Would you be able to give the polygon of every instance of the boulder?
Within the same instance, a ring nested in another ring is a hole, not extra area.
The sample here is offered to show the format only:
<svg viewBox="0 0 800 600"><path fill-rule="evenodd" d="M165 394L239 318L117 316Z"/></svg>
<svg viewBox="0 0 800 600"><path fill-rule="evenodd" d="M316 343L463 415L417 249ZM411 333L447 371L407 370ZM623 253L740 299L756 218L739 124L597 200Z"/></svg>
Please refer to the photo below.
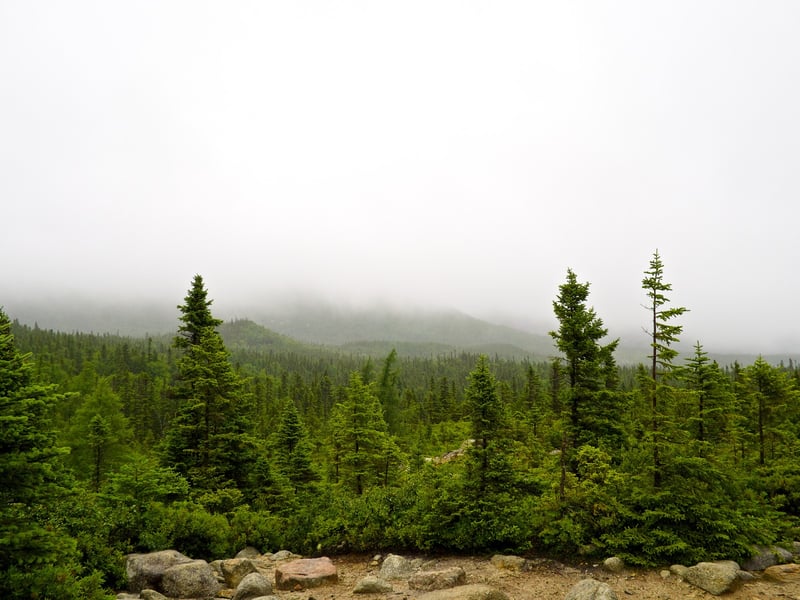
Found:
<svg viewBox="0 0 800 600"><path fill-rule="evenodd" d="M168 600L168 598L162 594L154 590L150 589L145 589L140 592L139 597L143 600Z"/></svg>
<svg viewBox="0 0 800 600"><path fill-rule="evenodd" d="M246 575L237 586L234 594L231 600L251 600L255 598L267 596L272 594L273 590L271 582L262 574L255 572Z"/></svg>
<svg viewBox="0 0 800 600"><path fill-rule="evenodd" d="M790 563L792 564L787 564L771 566L764 570L764 576L768 579L782 583L795 583L800 582L800 564Z"/></svg>
<svg viewBox="0 0 800 600"><path fill-rule="evenodd" d="M683 565L675 564L670 567L670 572L674 574L678 577L685 580L687 576L689 568Z"/></svg>
<svg viewBox="0 0 800 600"><path fill-rule="evenodd" d="M247 546L236 554L235 558L239 559L242 558L246 558L253 559L259 557L261 554L257 549L251 546Z"/></svg>
<svg viewBox="0 0 800 600"><path fill-rule="evenodd" d="M497 554L491 557L491 564L495 567L502 570L521 571L525 571L529 569L529 562L525 559L521 557L513 555L501 555Z"/></svg>
<svg viewBox="0 0 800 600"><path fill-rule="evenodd" d="M164 573L167 569L176 565L189 563L193 560L175 550L162 551L144 554L131 554L126 556L126 573L130 592L138 593L145 589L161 590L161 583Z"/></svg>
<svg viewBox="0 0 800 600"><path fill-rule="evenodd" d="M188 563L184 563L173 566L165 570L161 584L161 591L166 595L173 598L194 598L205 599L214 597L221 587L216 577L213 568L204 560L195 560Z"/></svg>
<svg viewBox="0 0 800 600"><path fill-rule="evenodd" d="M714 562L702 562L688 568L684 577L687 582L708 592L714 595L719 595L735 589L740 582L739 575L740 567L735 561L716 561Z"/></svg>
<svg viewBox="0 0 800 600"><path fill-rule="evenodd" d="M625 567L625 563L621 558L616 556L613 556L608 558L603 561L603 568L608 571L612 573L619 573L623 571Z"/></svg>
<svg viewBox="0 0 800 600"><path fill-rule="evenodd" d="M301 559L293 560L277 565L275 569L275 581L277 589L284 590L306 589L338 582L338 574L335 566L329 558L323 557L314 559Z"/></svg>
<svg viewBox="0 0 800 600"><path fill-rule="evenodd" d="M757 546L754 550L754 554L740 566L747 571L762 571L771 566L793 561L793 554L788 550L775 546L770 547L762 546Z"/></svg>
<svg viewBox="0 0 800 600"><path fill-rule="evenodd" d="M226 586L230 588L237 588L241 582L247 575L258 572L255 563L250 558L235 558L226 560L219 561L219 567Z"/></svg>
<svg viewBox="0 0 800 600"><path fill-rule="evenodd" d="M388 593L393 591L392 584L376 576L366 576L358 582L352 592L356 594Z"/></svg>
<svg viewBox="0 0 800 600"><path fill-rule="evenodd" d="M418 559L414 560L410 560L400 555L389 554L384 560L378 575L385 580L391 580L408 579L414 572L420 568L422 561Z"/></svg>
<svg viewBox="0 0 800 600"><path fill-rule="evenodd" d="M425 591L440 590L462 585L466 583L466 574L463 568L459 567L453 567L448 569L433 571L424 571L415 573L409 578L408 583L410 589Z"/></svg>
<svg viewBox="0 0 800 600"><path fill-rule="evenodd" d="M589 578L580 581L571 588L565 597L565 600L619 600L613 589L608 584Z"/></svg>
<svg viewBox="0 0 800 600"><path fill-rule="evenodd" d="M502 591L485 584L470 584L448 589L431 591L417 596L415 600L509 600L509 597Z"/></svg>
<svg viewBox="0 0 800 600"><path fill-rule="evenodd" d="M282 550L275 553L270 556L271 560L276 562L281 561L298 559L302 557L287 550Z"/></svg>

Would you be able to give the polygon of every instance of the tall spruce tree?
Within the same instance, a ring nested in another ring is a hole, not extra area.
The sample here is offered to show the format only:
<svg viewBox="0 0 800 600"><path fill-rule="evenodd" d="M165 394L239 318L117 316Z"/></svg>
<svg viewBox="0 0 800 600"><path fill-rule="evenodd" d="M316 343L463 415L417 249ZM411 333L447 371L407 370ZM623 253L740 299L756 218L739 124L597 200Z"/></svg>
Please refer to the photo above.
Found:
<svg viewBox="0 0 800 600"><path fill-rule="evenodd" d="M618 339L602 345L601 341L609 333L593 309L588 307L589 283L580 283L572 270L568 269L566 282L559 287L559 295L553 303L554 312L559 322L559 330L550 332L562 357L569 384L568 397L571 447L575 448L587 443L595 445L609 444L618 446L621 436L620 422L622 412L619 398L614 389L616 385L616 366L613 359L613 354L618 344Z"/></svg>
<svg viewBox="0 0 800 600"><path fill-rule="evenodd" d="M0 309L0 594L5 598L81 598L75 572L81 570L76 561L75 541L45 519L49 513L48 504L69 492L59 474L58 461L63 452L56 444L50 420L53 409L60 399L54 386L34 383L29 357L18 352L7 315Z"/></svg>
<svg viewBox="0 0 800 600"><path fill-rule="evenodd" d="M468 452L467 493L477 496L481 496L506 490L511 479L511 466L508 458L509 428L507 411L498 394L498 384L491 370L486 356L481 354L474 369L469 374L467 386L464 393L466 411L471 427L471 436L474 442Z"/></svg>
<svg viewBox="0 0 800 600"><path fill-rule="evenodd" d="M341 401L333 407L331 422L333 437L335 479L360 496L367 488L376 485L386 485L390 478L390 474L400 463L400 452L394 440L389 434L380 403L373 390L373 384L365 383L360 372L352 372Z"/></svg>
<svg viewBox="0 0 800 600"><path fill-rule="evenodd" d="M210 304L201 277L197 274L182 309L181 324L174 344L185 351L178 361L178 379L171 392L180 402L177 414L171 423L165 437L164 454L167 463L188 479L193 486L206 489L232 485L242 488L248 484L247 464L253 459L254 441L249 434L248 415L249 406L242 381L231 365L230 356L216 327L221 322L212 316L209 309Z"/></svg>
<svg viewBox="0 0 800 600"><path fill-rule="evenodd" d="M178 334L174 341L176 347L184 349L199 344L201 333L207 327L215 329L224 322L212 316L210 309L213 300L209 300L202 276L195 274L190 289L184 299L184 304L177 306L181 313L179 319L181 323L178 329Z"/></svg>
<svg viewBox="0 0 800 600"><path fill-rule="evenodd" d="M663 479L662 451L666 439L664 409L661 404L668 401L673 392L670 381L676 367L674 361L679 352L671 346L678 341L683 328L670 322L688 311L683 307L669 307L670 300L664 293L671 291L672 286L664 281L664 266L657 249L643 275L642 286L650 302L649 306L644 306L650 312L650 330L645 330L650 338L650 364L649 379L645 382L646 392L651 410L650 433L652 440L653 483L656 488L660 487Z"/></svg>
<svg viewBox="0 0 800 600"><path fill-rule="evenodd" d="M312 465L311 452L307 434L295 404L291 398L287 398L284 403L281 419L276 433L275 444L276 461L280 470L292 484L296 493L319 478Z"/></svg>

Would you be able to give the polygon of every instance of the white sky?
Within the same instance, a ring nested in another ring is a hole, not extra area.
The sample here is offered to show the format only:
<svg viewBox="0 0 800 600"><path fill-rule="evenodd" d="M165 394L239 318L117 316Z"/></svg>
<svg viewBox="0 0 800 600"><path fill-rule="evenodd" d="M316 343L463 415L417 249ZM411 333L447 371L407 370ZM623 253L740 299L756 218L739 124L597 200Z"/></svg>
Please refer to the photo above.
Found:
<svg viewBox="0 0 800 600"><path fill-rule="evenodd" d="M692 309L683 319L685 341L699 340L709 349L738 347L753 352L800 348L796 260L800 168L800 3L793 1L463 1L266 2L1 0L0 7L0 299L82 294L94 298L162 299L171 307L182 299L195 272L203 274L216 307L309 291L336 301L451 307L479 316L504 315L550 326L553 300L569 266L592 285L590 301L615 336L646 323L641 278L655 248L661 250L674 303Z"/></svg>

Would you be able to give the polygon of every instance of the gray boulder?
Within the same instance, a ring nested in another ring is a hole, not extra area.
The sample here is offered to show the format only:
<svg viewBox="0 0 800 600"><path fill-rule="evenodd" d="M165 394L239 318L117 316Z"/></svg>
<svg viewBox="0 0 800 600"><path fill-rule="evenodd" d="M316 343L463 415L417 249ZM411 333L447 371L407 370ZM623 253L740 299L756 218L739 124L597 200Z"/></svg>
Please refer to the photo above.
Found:
<svg viewBox="0 0 800 600"><path fill-rule="evenodd" d="M269 579L260 573L254 572L246 575L237 586L234 594L231 600L251 600L255 598L267 596L273 594L273 587Z"/></svg>
<svg viewBox="0 0 800 600"><path fill-rule="evenodd" d="M754 555L742 564L741 568L747 571L762 571L771 566L792 562L793 556L789 550L776 546L769 547L763 546L757 546L754 550Z"/></svg>
<svg viewBox="0 0 800 600"><path fill-rule="evenodd" d="M740 567L735 561L716 561L714 562L702 562L687 569L685 577L686 581L714 595L719 595L735 589L740 582L739 575Z"/></svg>
<svg viewBox="0 0 800 600"><path fill-rule="evenodd" d="M530 566L529 561L522 557L514 555L503 555L497 554L491 557L491 563L494 567L502 570L519 571L524 571L528 570Z"/></svg>
<svg viewBox="0 0 800 600"><path fill-rule="evenodd" d="M223 560L219 562L219 568L224 581L227 587L236 589L242 581L247 575L258 572L255 563L250 558L235 558L233 559Z"/></svg>
<svg viewBox="0 0 800 600"><path fill-rule="evenodd" d="M376 576L366 576L358 582L353 590L353 593L360 594L388 593L393 591L392 584Z"/></svg>
<svg viewBox="0 0 800 600"><path fill-rule="evenodd" d="M168 600L168 598L162 594L154 590L149 589L141 590L139 597L143 600Z"/></svg>
<svg viewBox="0 0 800 600"><path fill-rule="evenodd" d="M166 595L173 598L195 598L200 599L213 598L221 587L212 568L205 560L195 560L188 563L179 564L167 569L164 573L161 585L161 591Z"/></svg>
<svg viewBox="0 0 800 600"><path fill-rule="evenodd" d="M422 563L420 559L411 560L399 555L389 554L384 560L378 575L385 580L393 580L408 579L415 571L419 569Z"/></svg>
<svg viewBox="0 0 800 600"><path fill-rule="evenodd" d="M193 560L175 550L162 551L144 554L131 554L126 556L126 573L130 592L138 593L145 589L160 590L163 577L166 570L176 565L189 563Z"/></svg>
<svg viewBox="0 0 800 600"><path fill-rule="evenodd" d="M603 561L603 568L608 571L612 573L619 573L623 571L625 567L625 563L621 558L616 556L613 556L608 558Z"/></svg>
<svg viewBox="0 0 800 600"><path fill-rule="evenodd" d="M257 549L251 546L247 546L236 554L235 558L239 559L240 558L246 558L253 559L259 557L261 554Z"/></svg>
<svg viewBox="0 0 800 600"><path fill-rule="evenodd" d="M565 597L565 600L619 600L613 589L608 584L589 578L580 581L571 588Z"/></svg>
<svg viewBox="0 0 800 600"><path fill-rule="evenodd" d="M470 584L448 589L431 591L417 596L417 600L509 600L509 597L502 591L485 584Z"/></svg>
<svg viewBox="0 0 800 600"><path fill-rule="evenodd" d="M425 591L440 590L462 585L466 583L466 574L463 568L459 567L453 567L448 569L433 571L424 571L415 573L409 578L408 583L410 589Z"/></svg>

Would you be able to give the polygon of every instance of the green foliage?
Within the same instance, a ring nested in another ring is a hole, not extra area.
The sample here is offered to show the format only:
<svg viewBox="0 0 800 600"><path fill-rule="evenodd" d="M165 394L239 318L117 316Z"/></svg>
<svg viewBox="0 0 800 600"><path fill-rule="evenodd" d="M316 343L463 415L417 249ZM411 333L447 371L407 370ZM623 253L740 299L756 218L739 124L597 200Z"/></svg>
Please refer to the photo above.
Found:
<svg viewBox="0 0 800 600"><path fill-rule="evenodd" d="M348 489L359 495L372 485L386 485L394 479L394 474L402 460L400 451L393 439L388 433L381 406L373 390L373 385L365 383L360 373L354 372L344 393L344 398L334 406L331 422L333 433L332 437L334 456L335 480L342 483Z"/></svg>

